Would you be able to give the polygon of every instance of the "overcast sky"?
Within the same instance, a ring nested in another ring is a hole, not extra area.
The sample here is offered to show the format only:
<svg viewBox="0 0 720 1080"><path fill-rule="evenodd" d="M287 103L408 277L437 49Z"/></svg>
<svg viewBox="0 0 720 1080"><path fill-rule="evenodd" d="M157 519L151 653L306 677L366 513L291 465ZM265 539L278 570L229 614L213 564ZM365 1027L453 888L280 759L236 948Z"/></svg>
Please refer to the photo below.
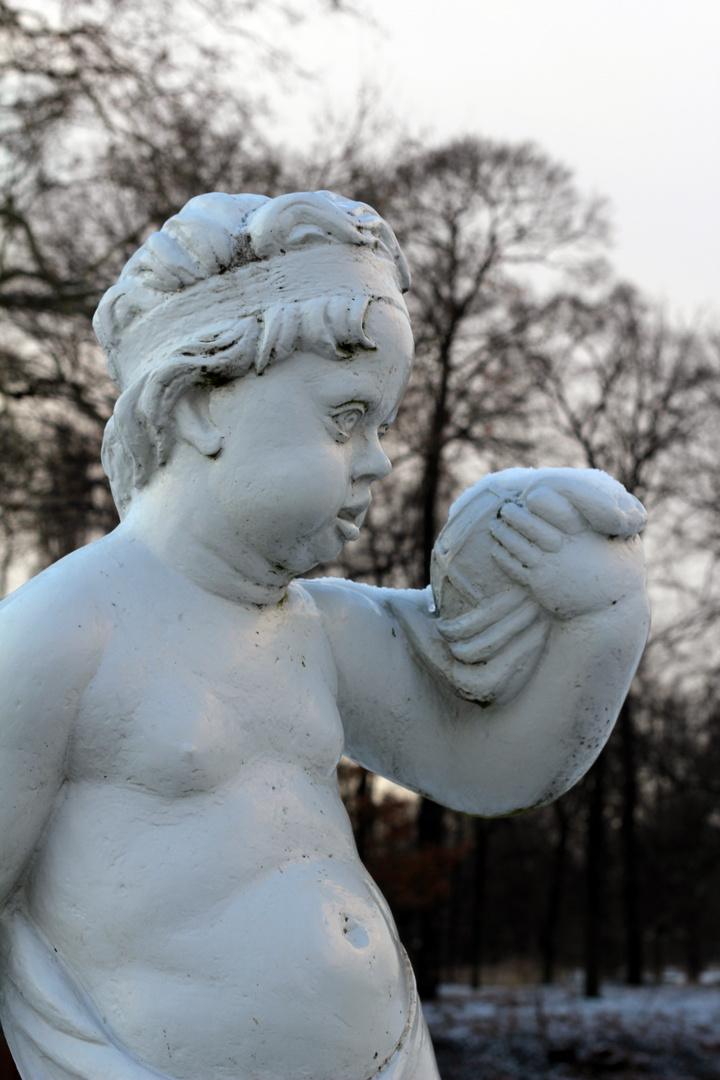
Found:
<svg viewBox="0 0 720 1080"><path fill-rule="evenodd" d="M671 313L690 319L702 308L720 318L720 0L354 0L357 8L372 18L314 20L292 31L292 50L317 76L316 82L295 88L280 104L286 119L283 131L296 139L330 101L335 109L350 109L362 83L380 88L387 103L413 133L428 132L437 139L465 132L516 141L532 139L574 170L581 189L609 197L615 229L614 261L618 271L667 304Z"/></svg>

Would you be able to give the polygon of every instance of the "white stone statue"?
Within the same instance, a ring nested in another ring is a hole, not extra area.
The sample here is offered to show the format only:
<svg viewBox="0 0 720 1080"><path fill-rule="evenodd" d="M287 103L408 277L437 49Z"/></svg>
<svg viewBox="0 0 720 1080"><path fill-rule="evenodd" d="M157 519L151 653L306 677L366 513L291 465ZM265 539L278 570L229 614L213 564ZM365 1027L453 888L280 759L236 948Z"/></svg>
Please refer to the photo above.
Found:
<svg viewBox="0 0 720 1080"><path fill-rule="evenodd" d="M51 567L3 602L0 611L0 793L1 1023L24 1080L432 1080L438 1076L413 977L387 905L359 860L335 775L342 754L451 808L493 816L543 804L570 787L589 767L610 733L649 630L639 504L605 474L570 470L513 470L488 477L458 501L436 547L432 592L377 589L339 579L297 580L358 537L375 482L392 468L379 440L394 419L411 369L412 335L402 295L409 285L408 269L389 226L368 207L322 191L276 197L212 194L194 199L139 249L99 306L95 326L120 394L102 454L123 521L115 531Z"/></svg>

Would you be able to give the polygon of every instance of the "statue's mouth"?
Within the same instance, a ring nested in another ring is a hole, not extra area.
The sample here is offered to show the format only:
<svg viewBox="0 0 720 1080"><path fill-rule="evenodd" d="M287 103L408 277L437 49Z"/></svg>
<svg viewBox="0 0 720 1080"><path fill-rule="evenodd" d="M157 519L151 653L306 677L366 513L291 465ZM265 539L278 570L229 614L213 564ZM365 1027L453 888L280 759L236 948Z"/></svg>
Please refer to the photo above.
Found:
<svg viewBox="0 0 720 1080"><path fill-rule="evenodd" d="M342 508L337 515L336 522L339 531L341 535L346 542L357 540L360 534L360 529L371 501L367 500L361 504L353 505Z"/></svg>

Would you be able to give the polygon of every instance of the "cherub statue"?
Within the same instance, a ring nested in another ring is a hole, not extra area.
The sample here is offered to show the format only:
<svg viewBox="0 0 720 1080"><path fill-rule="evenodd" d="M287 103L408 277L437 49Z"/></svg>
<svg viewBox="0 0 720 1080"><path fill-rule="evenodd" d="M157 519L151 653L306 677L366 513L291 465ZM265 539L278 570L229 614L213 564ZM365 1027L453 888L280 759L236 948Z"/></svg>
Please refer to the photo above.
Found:
<svg viewBox="0 0 720 1080"><path fill-rule="evenodd" d="M341 754L449 807L494 816L543 804L569 788L591 764L609 734L644 646L648 627L640 505L605 474L568 470L512 470L485 479L457 503L437 546L432 591L378 589L340 579L298 580L358 537L375 483L392 468L379 442L397 412L412 365L412 337L403 295L409 284L408 269L390 227L369 207L323 191L279 197L214 194L194 198L135 254L101 302L94 323L120 396L106 432L102 459L123 521L113 533L66 557L5 600L0 609L0 869L2 1026L24 1080L436 1080L438 1073L411 972L387 905L359 860L335 775Z"/></svg>

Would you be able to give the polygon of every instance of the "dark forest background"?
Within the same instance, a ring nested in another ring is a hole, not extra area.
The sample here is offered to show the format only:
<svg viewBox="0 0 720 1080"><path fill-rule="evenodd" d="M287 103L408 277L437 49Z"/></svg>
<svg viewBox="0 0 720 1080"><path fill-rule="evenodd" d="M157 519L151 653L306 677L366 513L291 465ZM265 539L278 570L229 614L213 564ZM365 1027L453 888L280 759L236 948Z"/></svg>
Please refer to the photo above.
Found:
<svg viewBox="0 0 720 1080"><path fill-rule="evenodd" d="M427 998L442 980L481 981L503 968L548 982L580 967L590 996L607 974L637 984L679 964L692 981L720 959L720 706L717 691L720 615L720 332L706 320L680 326L630 282L618 279L609 260L610 215L607 206L578 192L570 172L536 144L504 144L472 136L442 144L408 139L382 116L368 93L351 119L327 125L303 153L270 141L266 107L251 96L252 72L260 66L291 87L298 61L246 28L245 16L267 7L279 18L352 18L338 2L274 6L270 1L52 0L28 10L0 0L0 584L4 588L115 526L116 515L99 462L100 441L114 396L89 324L98 300L136 247L191 197L206 190L261 192L330 188L375 205L396 230L414 275L410 304L417 345L416 370L396 426L387 438L396 470L379 488L362 538L332 570L377 584L422 587L427 582L431 548L454 496L486 471L517 463L606 468L646 504L651 519L645 535L655 627L643 663L609 744L585 780L555 805L509 820L472 819L405 795L347 762L339 778L363 859L389 900Z"/></svg>

